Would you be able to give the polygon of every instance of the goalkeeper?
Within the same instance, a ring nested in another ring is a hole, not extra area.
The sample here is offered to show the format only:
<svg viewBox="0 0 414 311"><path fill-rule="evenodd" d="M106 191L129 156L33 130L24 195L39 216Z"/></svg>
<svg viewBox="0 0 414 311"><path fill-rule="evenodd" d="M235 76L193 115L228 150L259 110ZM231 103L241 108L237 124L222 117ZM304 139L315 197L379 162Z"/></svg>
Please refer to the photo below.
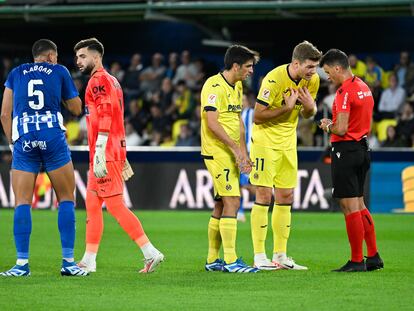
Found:
<svg viewBox="0 0 414 311"><path fill-rule="evenodd" d="M77 42L74 48L78 68L82 73L90 76L85 95L85 103L88 137L88 143L90 151L90 162L87 186L86 207L87 214L86 229L86 251L78 265L91 272L96 272L96 258L103 231L102 203L105 202L107 210L116 220L133 241L141 248L144 256L144 268L139 272L144 273L152 272L165 257L152 245L145 233L140 221L125 205L123 197L123 182L129 179L134 174L126 158L126 147L125 138L123 93L120 85L116 78L112 76L103 68L102 59L104 52L104 47L95 37Z"/></svg>

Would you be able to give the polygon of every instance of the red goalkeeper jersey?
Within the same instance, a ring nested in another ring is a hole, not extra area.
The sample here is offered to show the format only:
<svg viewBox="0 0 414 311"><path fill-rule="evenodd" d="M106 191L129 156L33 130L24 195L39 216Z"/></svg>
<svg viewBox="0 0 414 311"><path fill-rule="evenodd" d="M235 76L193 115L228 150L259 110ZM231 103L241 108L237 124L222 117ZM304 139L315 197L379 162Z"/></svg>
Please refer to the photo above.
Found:
<svg viewBox="0 0 414 311"><path fill-rule="evenodd" d="M116 78L112 76L102 67L92 75L87 86L85 96L86 124L87 122L88 141L90 152L90 163L92 164L95 151L95 146L98 134L98 132L104 132L109 134L106 150L106 161L117 161L126 159L126 150L124 120L124 110L123 93L120 85Z"/></svg>

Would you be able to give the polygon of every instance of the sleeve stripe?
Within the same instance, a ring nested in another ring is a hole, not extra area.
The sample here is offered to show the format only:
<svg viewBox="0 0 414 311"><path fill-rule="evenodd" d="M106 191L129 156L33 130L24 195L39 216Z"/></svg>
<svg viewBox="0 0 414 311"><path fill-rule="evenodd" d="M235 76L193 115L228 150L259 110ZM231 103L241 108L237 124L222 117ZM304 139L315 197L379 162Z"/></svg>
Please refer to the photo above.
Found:
<svg viewBox="0 0 414 311"><path fill-rule="evenodd" d="M205 106L204 109L204 111L215 111L218 109L216 107L210 106Z"/></svg>
<svg viewBox="0 0 414 311"><path fill-rule="evenodd" d="M264 101L257 98L256 101L258 103L267 107L268 106L270 105Z"/></svg>

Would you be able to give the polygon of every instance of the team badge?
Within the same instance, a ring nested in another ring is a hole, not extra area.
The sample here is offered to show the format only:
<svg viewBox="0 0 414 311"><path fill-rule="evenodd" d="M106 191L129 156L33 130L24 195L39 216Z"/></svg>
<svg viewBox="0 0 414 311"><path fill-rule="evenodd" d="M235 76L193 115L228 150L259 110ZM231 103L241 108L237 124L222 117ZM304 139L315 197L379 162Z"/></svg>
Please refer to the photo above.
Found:
<svg viewBox="0 0 414 311"><path fill-rule="evenodd" d="M270 90L267 89L263 89L262 94L262 98L268 100L270 96Z"/></svg>
<svg viewBox="0 0 414 311"><path fill-rule="evenodd" d="M216 103L217 95L213 94L209 94L211 95L208 95L208 103L210 104L214 104Z"/></svg>
<svg viewBox="0 0 414 311"><path fill-rule="evenodd" d="M256 173L258 172L254 173L253 177L254 179L258 179L259 177L258 173Z"/></svg>
<svg viewBox="0 0 414 311"><path fill-rule="evenodd" d="M229 191L233 190L232 189L232 186L229 184L226 185L226 190Z"/></svg>

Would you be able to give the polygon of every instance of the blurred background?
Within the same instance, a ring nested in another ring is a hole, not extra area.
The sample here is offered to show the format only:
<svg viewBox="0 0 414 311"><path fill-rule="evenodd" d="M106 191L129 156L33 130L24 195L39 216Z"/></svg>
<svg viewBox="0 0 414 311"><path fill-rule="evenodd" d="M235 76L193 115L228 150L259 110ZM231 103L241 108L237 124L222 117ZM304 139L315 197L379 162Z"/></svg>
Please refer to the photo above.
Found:
<svg viewBox="0 0 414 311"><path fill-rule="evenodd" d="M414 0L343 0L217 1L86 1L76 0L46 1L0 0L0 76L2 88L9 71L16 65L31 61L31 46L38 38L49 38L58 45L59 62L68 67L82 98L88 78L81 75L75 66L73 48L75 42L90 37L97 37L105 46L105 67L123 86L125 101L125 124L130 158L138 172L132 188L137 189L131 196L134 207L153 208L207 208L212 206L210 181L199 156L200 134L200 91L205 79L221 70L225 50L231 44L240 43L260 52L262 58L253 75L245 84L244 108L254 107L256 95L264 75L274 67L289 62L293 46L306 39L325 52L331 48L338 48L348 53L354 74L365 80L371 88L375 99L375 110L370 144L373 150L373 163L367 188L370 207L373 211L386 212L407 208L406 203L414 200L414 194L404 197L401 172L414 161L414 65L413 61L414 43ZM295 194L294 208L304 210L335 210L335 204L330 201L329 139L311 120L301 119L298 126L299 166L299 187ZM67 136L79 174L78 192L83 196L81 183L87 169L85 116L74 117L65 112ZM318 112L314 119L330 116L335 89L327 80L323 71L319 70L321 85L317 99ZM8 166L3 164L10 161L6 140L1 132L0 144L4 145L2 159L2 173L4 194L0 196L2 206L9 206L12 199L8 186ZM156 187L166 192L157 199L145 200L147 192ZM163 186L158 183L160 174L165 177ZM246 193L247 208L253 199Z"/></svg>

